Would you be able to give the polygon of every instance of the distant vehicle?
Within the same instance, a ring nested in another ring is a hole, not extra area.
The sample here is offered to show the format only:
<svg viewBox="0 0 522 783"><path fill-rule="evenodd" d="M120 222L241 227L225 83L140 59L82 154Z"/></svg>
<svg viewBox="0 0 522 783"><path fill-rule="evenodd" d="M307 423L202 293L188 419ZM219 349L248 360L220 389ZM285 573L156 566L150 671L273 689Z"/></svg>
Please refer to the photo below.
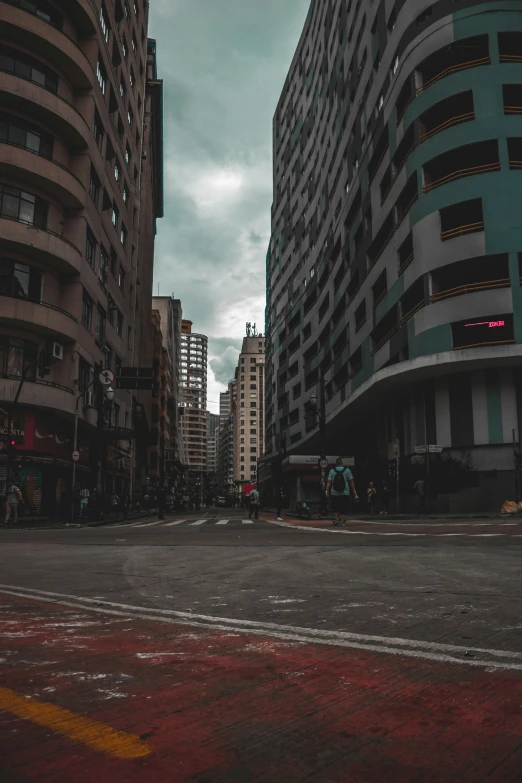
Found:
<svg viewBox="0 0 522 783"><path fill-rule="evenodd" d="M226 498L223 496L219 496L216 501L216 507L226 507Z"/></svg>

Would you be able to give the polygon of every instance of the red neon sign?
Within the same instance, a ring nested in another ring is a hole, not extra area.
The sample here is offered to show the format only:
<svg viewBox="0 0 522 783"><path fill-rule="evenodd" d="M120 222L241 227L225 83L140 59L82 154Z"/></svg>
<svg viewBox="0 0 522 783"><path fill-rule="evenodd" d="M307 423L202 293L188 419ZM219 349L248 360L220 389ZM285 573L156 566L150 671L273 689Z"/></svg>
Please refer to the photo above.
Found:
<svg viewBox="0 0 522 783"><path fill-rule="evenodd" d="M486 325L490 328L501 327L505 326L505 322L504 320L501 320L497 321L486 321L482 322L472 323L465 324L465 327L469 327L481 325Z"/></svg>

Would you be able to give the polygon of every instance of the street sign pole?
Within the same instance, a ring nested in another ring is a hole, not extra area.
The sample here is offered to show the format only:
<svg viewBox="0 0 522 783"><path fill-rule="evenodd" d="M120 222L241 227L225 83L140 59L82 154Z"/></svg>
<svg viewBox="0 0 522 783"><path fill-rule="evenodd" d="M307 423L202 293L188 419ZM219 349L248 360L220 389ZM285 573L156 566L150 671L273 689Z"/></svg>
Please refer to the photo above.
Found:
<svg viewBox="0 0 522 783"><path fill-rule="evenodd" d="M399 513L400 497L399 471L399 448L400 450L399 440L397 439L394 444L394 449L396 461L396 513Z"/></svg>

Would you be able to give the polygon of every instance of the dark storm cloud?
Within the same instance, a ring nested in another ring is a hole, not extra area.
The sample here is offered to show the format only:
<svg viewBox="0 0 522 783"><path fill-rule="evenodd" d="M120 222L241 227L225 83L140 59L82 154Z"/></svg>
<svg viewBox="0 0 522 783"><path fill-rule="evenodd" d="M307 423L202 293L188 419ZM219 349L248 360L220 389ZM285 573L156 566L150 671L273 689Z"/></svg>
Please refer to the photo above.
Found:
<svg viewBox="0 0 522 783"><path fill-rule="evenodd" d="M305 19L310 0L151 0L150 35L158 41L159 77L164 79L165 101L165 218L158 223L155 293L159 282L161 294L173 293L182 300L184 316L193 321L195 330L210 336L209 399L217 399L220 386L229 380L231 363L238 350L246 321L255 321L262 330L265 301L265 259L270 233L270 209L272 198L271 146L273 113Z"/></svg>

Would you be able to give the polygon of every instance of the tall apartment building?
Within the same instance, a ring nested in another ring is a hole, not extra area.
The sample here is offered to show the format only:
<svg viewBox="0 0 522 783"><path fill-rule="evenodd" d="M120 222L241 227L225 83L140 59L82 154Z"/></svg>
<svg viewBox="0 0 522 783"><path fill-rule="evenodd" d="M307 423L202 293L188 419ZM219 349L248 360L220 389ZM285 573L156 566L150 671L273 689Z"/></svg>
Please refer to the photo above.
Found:
<svg viewBox="0 0 522 783"><path fill-rule="evenodd" d="M184 409L181 421L181 430L184 443L188 467L188 481L192 484L198 483L203 487L206 468L206 444L207 373L208 339L205 335L192 332L192 322L188 320L182 320L181 347L181 405Z"/></svg>
<svg viewBox="0 0 522 783"><path fill-rule="evenodd" d="M131 2L11 0L0 4L0 407L12 414L16 453L10 455L9 468L23 490L26 507L33 513L54 513L70 501L74 417L78 405L78 482L103 492L141 482L147 468L141 461L150 440L150 394L117 390L114 404L107 403L97 377L102 366L118 375L122 367L151 362L150 311L155 222L163 214L162 83L157 79L155 42L147 39L148 1ZM0 455L0 472L5 487L6 459ZM7 439L7 418L0 431ZM23 379L17 405L12 406Z"/></svg>
<svg viewBox="0 0 522 783"><path fill-rule="evenodd" d="M206 431L207 439L206 453L207 457L206 462L206 481L208 486L215 485L218 466L219 429L221 421L221 417L217 414L207 411L207 427Z"/></svg>
<svg viewBox="0 0 522 783"><path fill-rule="evenodd" d="M414 453L418 445L438 444L446 455L466 464L485 479L485 472L512 470L512 429L519 433L522 402L519 364L522 351L522 225L520 221L522 137L518 115L522 112L522 8L503 0L485 5L477 0L383 0L371 2L313 1L274 117L274 193L271 240L267 260L267 460L275 464L282 453L320 454L316 417L304 415L311 395L325 378L328 451L356 456L356 466L374 480L385 472L398 440L406 483L423 469Z"/></svg>
<svg viewBox="0 0 522 783"><path fill-rule="evenodd" d="M244 337L235 375L237 400L234 419L234 480L237 488L245 484L250 484L257 479L257 463L264 450L264 432L265 338L260 335Z"/></svg>
<svg viewBox="0 0 522 783"><path fill-rule="evenodd" d="M219 491L227 494L235 492L234 476L235 456L235 425L236 419L235 415L237 402L237 385L235 380L229 382L227 391L220 394L220 426L218 436L218 468L217 483Z"/></svg>
<svg viewBox="0 0 522 783"><path fill-rule="evenodd" d="M155 444L152 451L157 453L158 458L152 457L152 461L157 464L157 475L169 488L180 486L183 480L185 467L180 422L181 391L180 382L182 306L180 300L173 297L156 296L152 297L153 319L157 317L160 336L161 350L154 358L153 365L159 383L153 393L152 421L154 426L160 425L159 438L154 438Z"/></svg>

